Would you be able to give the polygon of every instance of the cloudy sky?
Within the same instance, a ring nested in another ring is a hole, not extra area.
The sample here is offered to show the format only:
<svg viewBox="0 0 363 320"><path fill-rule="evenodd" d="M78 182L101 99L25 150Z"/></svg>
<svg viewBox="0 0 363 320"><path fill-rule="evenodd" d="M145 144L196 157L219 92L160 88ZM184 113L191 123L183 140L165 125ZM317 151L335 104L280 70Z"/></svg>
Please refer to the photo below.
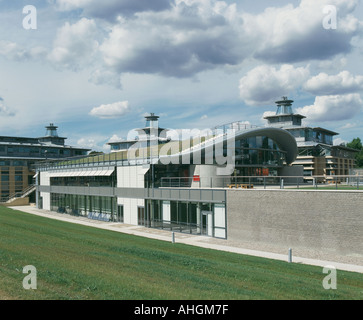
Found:
<svg viewBox="0 0 363 320"><path fill-rule="evenodd" d="M363 137L363 3L358 0L257 0L253 1L175 0L0 0L0 135L40 136L45 133L44 126L52 122L59 126L59 134L68 137L68 144L106 151L105 143L111 139L126 138L129 130L144 126L144 114L153 112L161 116L159 125L170 128L203 129L238 120L246 121L256 125L266 125L262 115L276 111L275 101L285 95L294 100L293 110L306 116L306 125L319 126L340 132L335 143L349 141L358 136Z"/></svg>

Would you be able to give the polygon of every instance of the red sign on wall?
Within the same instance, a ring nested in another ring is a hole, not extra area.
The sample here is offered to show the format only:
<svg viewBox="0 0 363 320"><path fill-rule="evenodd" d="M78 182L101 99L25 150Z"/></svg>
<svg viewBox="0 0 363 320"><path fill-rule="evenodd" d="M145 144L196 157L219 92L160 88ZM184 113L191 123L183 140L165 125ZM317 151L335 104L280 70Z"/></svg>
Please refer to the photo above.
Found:
<svg viewBox="0 0 363 320"><path fill-rule="evenodd" d="M194 175L193 178L193 182L199 182L200 180L200 176L198 175Z"/></svg>

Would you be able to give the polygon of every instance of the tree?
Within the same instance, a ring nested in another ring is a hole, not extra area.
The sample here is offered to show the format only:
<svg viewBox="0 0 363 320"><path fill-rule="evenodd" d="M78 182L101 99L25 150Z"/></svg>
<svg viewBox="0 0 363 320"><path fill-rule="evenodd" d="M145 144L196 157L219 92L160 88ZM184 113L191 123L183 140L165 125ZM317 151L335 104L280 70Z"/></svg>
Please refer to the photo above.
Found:
<svg viewBox="0 0 363 320"><path fill-rule="evenodd" d="M349 143L347 143L347 147L362 151L363 147L362 142L360 138L355 138Z"/></svg>
<svg viewBox="0 0 363 320"><path fill-rule="evenodd" d="M347 147L355 149L360 151L356 154L356 166L360 168L362 168L363 166L363 146L362 142L360 138L354 138L351 142L347 144Z"/></svg>
<svg viewBox="0 0 363 320"><path fill-rule="evenodd" d="M105 153L101 151L92 151L88 154L91 156L96 155L102 155Z"/></svg>

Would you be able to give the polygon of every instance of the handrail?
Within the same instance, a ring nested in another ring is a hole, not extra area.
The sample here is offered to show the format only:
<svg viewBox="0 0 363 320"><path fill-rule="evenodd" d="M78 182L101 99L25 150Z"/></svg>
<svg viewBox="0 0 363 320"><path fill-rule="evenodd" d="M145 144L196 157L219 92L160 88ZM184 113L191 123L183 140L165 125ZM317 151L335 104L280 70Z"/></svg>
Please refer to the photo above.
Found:
<svg viewBox="0 0 363 320"><path fill-rule="evenodd" d="M25 197L28 193L32 191L33 188L35 191L36 186L32 184L31 184L20 192L17 192L13 193L6 197L1 198L0 201L0 202L5 203L7 203L14 199L21 198Z"/></svg>
<svg viewBox="0 0 363 320"><path fill-rule="evenodd" d="M336 175L332 176L326 175L321 175L319 176L225 176L203 177L196 176L192 177L163 177L159 180L160 184L160 187L177 188L229 188L244 184L262 187L265 189L268 187L276 187L283 189L286 187L294 187L298 188L305 187L312 187L316 189L323 186L331 188L335 185L335 189L351 188L355 188L358 190L363 190L363 176L351 175Z"/></svg>

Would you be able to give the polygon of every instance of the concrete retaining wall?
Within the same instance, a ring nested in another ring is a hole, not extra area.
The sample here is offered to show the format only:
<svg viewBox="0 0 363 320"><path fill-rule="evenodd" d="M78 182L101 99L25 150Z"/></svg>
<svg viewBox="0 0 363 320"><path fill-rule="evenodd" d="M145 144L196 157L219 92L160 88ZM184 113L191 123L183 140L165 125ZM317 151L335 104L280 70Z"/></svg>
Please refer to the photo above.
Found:
<svg viewBox="0 0 363 320"><path fill-rule="evenodd" d="M7 207L18 206L28 206L29 204L29 197L25 197L23 198L17 198L12 201L8 203L2 203L0 204Z"/></svg>
<svg viewBox="0 0 363 320"><path fill-rule="evenodd" d="M299 248L313 251L317 257L327 253L355 257L363 263L363 192L327 191L312 191L290 190L227 190L228 240L258 244L261 248L273 245L286 248Z"/></svg>

